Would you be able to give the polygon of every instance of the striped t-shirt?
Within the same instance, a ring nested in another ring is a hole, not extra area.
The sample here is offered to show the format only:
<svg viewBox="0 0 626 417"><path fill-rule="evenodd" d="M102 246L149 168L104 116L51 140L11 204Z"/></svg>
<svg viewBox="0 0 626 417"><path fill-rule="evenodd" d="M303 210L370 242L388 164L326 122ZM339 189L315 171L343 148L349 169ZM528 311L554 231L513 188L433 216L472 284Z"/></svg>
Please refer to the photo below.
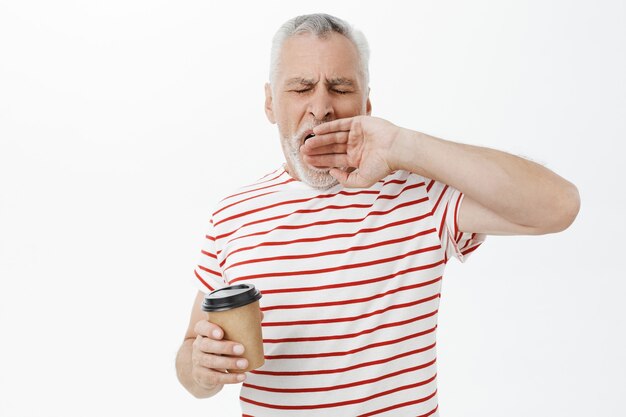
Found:
<svg viewBox="0 0 626 417"><path fill-rule="evenodd" d="M463 194L452 187L405 171L396 171L367 189L350 189L337 185L322 192L294 179L281 168L221 201L212 215L205 242L195 273L200 288L204 291L242 282L254 284L262 292L261 307L264 312L263 329L265 365L249 374L242 386L240 397L243 415L259 417L302 416L437 416L436 328L442 276L447 259L454 257L462 261L483 242L485 235L459 232L456 221Z"/></svg>

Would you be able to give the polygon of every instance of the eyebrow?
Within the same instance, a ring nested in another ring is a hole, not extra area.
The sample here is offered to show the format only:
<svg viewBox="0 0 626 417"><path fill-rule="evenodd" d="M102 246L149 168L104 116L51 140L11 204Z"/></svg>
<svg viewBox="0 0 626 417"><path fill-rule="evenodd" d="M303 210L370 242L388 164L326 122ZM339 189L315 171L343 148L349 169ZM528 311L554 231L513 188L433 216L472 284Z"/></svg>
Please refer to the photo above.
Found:
<svg viewBox="0 0 626 417"><path fill-rule="evenodd" d="M305 85L312 86L316 84L313 79L309 79L302 77L294 77L288 80L287 80L286 84L287 86L300 85Z"/></svg>
<svg viewBox="0 0 626 417"><path fill-rule="evenodd" d="M313 86L317 83L313 79L301 77L294 77L286 81L286 85L289 86L300 85ZM336 77L328 80L326 84L330 86L354 86L355 84L353 80L349 78L343 77Z"/></svg>
<svg viewBox="0 0 626 417"><path fill-rule="evenodd" d="M335 77L337 78L332 78L328 80L327 85L336 86L340 85L343 86L352 86L354 85L354 81L348 78L342 77Z"/></svg>

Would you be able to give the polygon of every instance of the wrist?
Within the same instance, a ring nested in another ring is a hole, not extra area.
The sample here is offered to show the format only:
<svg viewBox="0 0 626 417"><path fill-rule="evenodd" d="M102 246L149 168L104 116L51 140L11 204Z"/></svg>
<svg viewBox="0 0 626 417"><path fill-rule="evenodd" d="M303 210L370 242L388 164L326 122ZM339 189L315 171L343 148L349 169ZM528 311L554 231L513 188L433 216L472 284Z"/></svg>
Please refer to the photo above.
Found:
<svg viewBox="0 0 626 417"><path fill-rule="evenodd" d="M390 166L393 171L399 170L403 170L420 174L419 169L420 164L419 157L421 153L419 149L424 139L424 135L418 132L403 128L400 127L395 137L390 150L391 155L390 162L391 160Z"/></svg>

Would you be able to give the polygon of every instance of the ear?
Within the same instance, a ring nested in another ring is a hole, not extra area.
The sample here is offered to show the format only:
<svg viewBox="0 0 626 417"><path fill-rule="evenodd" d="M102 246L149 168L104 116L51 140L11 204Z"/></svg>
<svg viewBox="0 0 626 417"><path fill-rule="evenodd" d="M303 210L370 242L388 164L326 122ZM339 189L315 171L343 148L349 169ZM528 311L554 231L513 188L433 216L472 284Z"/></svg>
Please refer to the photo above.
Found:
<svg viewBox="0 0 626 417"><path fill-rule="evenodd" d="M270 122L270 123L275 124L276 122L274 115L273 108L273 99L272 95L271 86L268 82L265 85L265 112L267 117Z"/></svg>
<svg viewBox="0 0 626 417"><path fill-rule="evenodd" d="M372 107L371 102L369 96L370 89L368 86L368 91L366 105L366 115L370 116L371 114Z"/></svg>

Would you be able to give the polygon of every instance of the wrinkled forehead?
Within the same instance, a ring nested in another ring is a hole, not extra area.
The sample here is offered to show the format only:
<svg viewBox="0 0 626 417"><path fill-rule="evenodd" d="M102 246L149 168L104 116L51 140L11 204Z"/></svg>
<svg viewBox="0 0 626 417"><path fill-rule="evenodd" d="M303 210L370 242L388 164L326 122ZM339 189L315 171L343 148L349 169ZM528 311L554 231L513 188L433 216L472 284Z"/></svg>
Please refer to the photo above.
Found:
<svg viewBox="0 0 626 417"><path fill-rule="evenodd" d="M360 61L356 46L345 36L332 32L321 38L309 33L293 35L286 40L283 45L277 67L277 84L282 85L294 79L322 80L327 81L333 79L352 80L354 84L363 83Z"/></svg>

